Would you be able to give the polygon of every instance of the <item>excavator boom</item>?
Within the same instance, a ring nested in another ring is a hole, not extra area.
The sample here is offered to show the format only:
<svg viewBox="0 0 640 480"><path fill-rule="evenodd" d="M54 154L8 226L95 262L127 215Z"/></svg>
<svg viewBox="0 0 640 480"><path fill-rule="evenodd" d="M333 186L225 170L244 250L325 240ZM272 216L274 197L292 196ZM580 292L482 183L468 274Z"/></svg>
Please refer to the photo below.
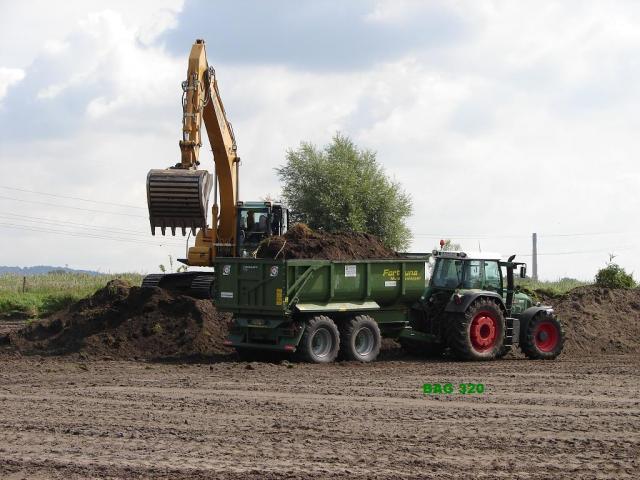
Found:
<svg viewBox="0 0 640 480"><path fill-rule="evenodd" d="M196 39L189 56L187 78L182 84L183 94L182 137L179 142L181 155L180 162L169 168L150 170L147 176L147 192L150 224L153 235L158 227L163 235L169 230L174 236L178 228L184 236L188 232L196 236L194 245L188 249L187 259L178 259L189 266L213 267L216 256L250 255L264 238L285 233L288 225L288 211L278 202L238 202L238 189L239 159L232 127L227 118L220 95L214 69L208 65L204 41ZM142 282L142 288L158 287L202 298L212 298L214 271L189 271L187 272L147 275ZM213 174L201 168L199 155L202 144L202 126L203 122L211 146L215 167ZM210 192L214 188L211 223L208 223Z"/></svg>
<svg viewBox="0 0 640 480"><path fill-rule="evenodd" d="M211 266L218 246L232 251L236 241L236 210L239 161L235 139L231 125L227 118L218 88L214 69L208 66L204 40L197 40L192 47L188 64L187 79L182 83L183 93L183 104L182 138L179 142L181 154L180 163L167 169L152 169L147 176L147 191L150 223L153 235L158 227L164 236L168 228L174 236L177 228L185 235L188 229L196 236L195 246L190 249L187 261L189 265ZM215 167L214 175L203 169L198 168L200 164L199 156L203 121L205 126L214 157ZM210 227L207 223L209 197L213 186L216 191Z"/></svg>

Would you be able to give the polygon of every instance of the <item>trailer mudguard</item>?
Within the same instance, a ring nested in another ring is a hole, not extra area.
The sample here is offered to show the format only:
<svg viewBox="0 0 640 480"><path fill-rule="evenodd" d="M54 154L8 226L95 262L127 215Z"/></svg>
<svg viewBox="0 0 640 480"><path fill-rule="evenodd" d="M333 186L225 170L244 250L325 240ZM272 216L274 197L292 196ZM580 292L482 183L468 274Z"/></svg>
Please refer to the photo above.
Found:
<svg viewBox="0 0 640 480"><path fill-rule="evenodd" d="M452 313L464 313L474 301L480 298L489 298L493 300L505 310L503 298L498 293L490 291L465 291L458 294L454 293L445 308L445 312ZM460 299L456 301L455 296L459 294Z"/></svg>
<svg viewBox="0 0 640 480"><path fill-rule="evenodd" d="M294 306L299 311L305 313L347 312L356 311L356 312L363 311L370 311L379 310L380 308L379 303L372 301L364 301L360 302L341 302L319 303L298 303Z"/></svg>

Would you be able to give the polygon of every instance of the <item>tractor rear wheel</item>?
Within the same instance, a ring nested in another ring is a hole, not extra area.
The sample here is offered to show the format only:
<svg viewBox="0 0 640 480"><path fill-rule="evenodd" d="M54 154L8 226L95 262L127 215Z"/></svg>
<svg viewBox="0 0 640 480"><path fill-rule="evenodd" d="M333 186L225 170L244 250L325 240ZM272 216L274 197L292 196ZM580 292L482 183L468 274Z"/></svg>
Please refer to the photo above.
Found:
<svg viewBox="0 0 640 480"><path fill-rule="evenodd" d="M365 315L358 315L344 323L341 330L340 357L347 360L366 362L370 362L375 360L380 352L381 344L381 334L378 325L372 317Z"/></svg>
<svg viewBox="0 0 640 480"><path fill-rule="evenodd" d="M334 322L328 316L320 315L310 319L306 323L305 329L299 344L297 352L302 360L313 363L329 363L334 361L338 354L340 346L340 337L338 329Z"/></svg>
<svg viewBox="0 0 640 480"><path fill-rule="evenodd" d="M471 305L464 314L455 315L450 319L447 340L454 355L460 360L488 360L496 358L503 345L505 330L505 316L500 306L490 299L480 299Z"/></svg>
<svg viewBox="0 0 640 480"><path fill-rule="evenodd" d="M561 353L564 345L565 335L564 329L562 324L557 318L540 313L538 313L527 324L522 343L521 348L527 358L534 359L554 359Z"/></svg>

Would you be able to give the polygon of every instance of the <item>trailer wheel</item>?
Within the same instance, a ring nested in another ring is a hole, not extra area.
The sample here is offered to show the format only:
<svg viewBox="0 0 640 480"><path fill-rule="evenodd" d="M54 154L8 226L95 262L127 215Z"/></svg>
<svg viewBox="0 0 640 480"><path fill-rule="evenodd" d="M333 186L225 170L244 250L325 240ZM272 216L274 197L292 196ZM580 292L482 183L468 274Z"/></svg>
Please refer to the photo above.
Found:
<svg viewBox="0 0 640 480"><path fill-rule="evenodd" d="M555 317L545 315L542 312L537 314L528 322L521 348L528 359L554 359L562 352L565 338L565 333L562 323Z"/></svg>
<svg viewBox="0 0 640 480"><path fill-rule="evenodd" d="M305 330L299 343L298 350L301 359L308 362L317 363L329 363L334 361L338 354L340 346L340 338L338 329L334 322L327 316L320 315L312 318L306 322Z"/></svg>
<svg viewBox="0 0 640 480"><path fill-rule="evenodd" d="M470 306L464 314L460 314L450 317L447 338L450 347L456 357L462 360L488 360L496 358L502 347L505 333L505 318L502 309L493 301L489 299L480 299Z"/></svg>
<svg viewBox="0 0 640 480"><path fill-rule="evenodd" d="M342 327L341 332L341 341L340 354L341 358L348 360L366 362L370 362L375 360L379 354L381 346L381 335L379 327L376 321L368 315L359 315L345 322Z"/></svg>

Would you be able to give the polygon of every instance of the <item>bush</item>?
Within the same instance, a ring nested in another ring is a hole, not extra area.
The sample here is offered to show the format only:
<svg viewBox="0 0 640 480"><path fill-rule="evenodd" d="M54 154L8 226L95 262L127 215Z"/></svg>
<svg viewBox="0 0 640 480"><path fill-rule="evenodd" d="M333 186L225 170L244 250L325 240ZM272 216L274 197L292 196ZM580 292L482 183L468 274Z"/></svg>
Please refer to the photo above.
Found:
<svg viewBox="0 0 640 480"><path fill-rule="evenodd" d="M596 285L609 288L632 288L636 286L636 284L631 274L626 273L625 269L614 263L608 263L607 266L599 270L596 276Z"/></svg>

